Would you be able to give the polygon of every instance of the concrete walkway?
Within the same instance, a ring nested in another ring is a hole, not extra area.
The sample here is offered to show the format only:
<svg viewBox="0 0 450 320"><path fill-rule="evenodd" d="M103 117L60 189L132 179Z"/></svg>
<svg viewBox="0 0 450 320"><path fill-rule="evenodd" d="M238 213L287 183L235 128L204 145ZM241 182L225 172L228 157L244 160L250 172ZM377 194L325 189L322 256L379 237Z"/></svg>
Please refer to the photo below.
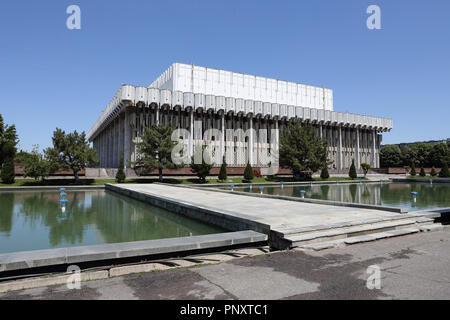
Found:
<svg viewBox="0 0 450 320"><path fill-rule="evenodd" d="M37 299L41 300L64 299L159 299L187 299L191 300L210 299L448 299L450 290L450 233L447 227L444 231L415 235L317 252L305 252L294 250L236 259L214 265L128 275L97 281L83 282L80 290L70 290L64 285L10 292L0 295L0 300L15 299ZM369 275L367 271L369 266L378 266L381 271L380 289L368 289L367 284ZM170 315L175 318L177 310L171 310Z"/></svg>
<svg viewBox="0 0 450 320"><path fill-rule="evenodd" d="M279 231L321 225L326 225L344 223L351 221L364 221L372 219L380 219L398 216L398 213L376 210L344 207L288 201L276 199L258 198L204 190L186 188L157 184L131 184L129 185L120 185L121 188L131 190L137 192L166 198L176 201L187 203L220 211L225 211L229 214L233 214L240 217L244 217L270 226L271 230L275 230Z"/></svg>

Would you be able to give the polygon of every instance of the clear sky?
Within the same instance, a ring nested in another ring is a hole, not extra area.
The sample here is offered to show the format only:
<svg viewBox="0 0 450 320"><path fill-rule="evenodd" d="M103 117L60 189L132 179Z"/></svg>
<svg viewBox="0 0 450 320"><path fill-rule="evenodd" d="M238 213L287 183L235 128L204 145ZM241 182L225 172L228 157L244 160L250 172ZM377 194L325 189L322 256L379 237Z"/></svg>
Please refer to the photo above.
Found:
<svg viewBox="0 0 450 320"><path fill-rule="evenodd" d="M450 137L450 0L415 1L411 0L299 0L289 1L249 0L205 1L77 0L3 0L0 5L0 112L8 123L16 124L20 138L20 148L30 150L35 143L44 148L50 145L53 130L57 127L70 131L88 131L121 85L125 83L147 86L175 61L326 87L334 90L335 110L394 118L394 130L384 135L383 143L392 143L445 138ZM367 8L371 3L381 7L382 30L370 30L366 28ZM66 8L73 3L81 7L81 30L68 30Z"/></svg>

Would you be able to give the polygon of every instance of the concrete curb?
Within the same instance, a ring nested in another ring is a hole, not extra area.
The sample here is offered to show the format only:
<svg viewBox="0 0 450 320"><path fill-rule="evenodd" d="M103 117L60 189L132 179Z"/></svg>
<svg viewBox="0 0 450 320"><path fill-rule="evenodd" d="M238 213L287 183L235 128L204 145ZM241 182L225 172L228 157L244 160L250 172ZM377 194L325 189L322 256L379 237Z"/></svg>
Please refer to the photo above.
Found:
<svg viewBox="0 0 450 320"><path fill-rule="evenodd" d="M42 277L26 279L12 281L8 282L0 283L0 293L4 293L10 291L14 291L56 285L68 284L69 278L74 274L65 274L67 275L62 275L46 277ZM109 276L108 270L101 270L103 271L84 272L80 274L81 281L87 281L107 279Z"/></svg>
<svg viewBox="0 0 450 320"><path fill-rule="evenodd" d="M0 272L11 271L43 267L59 265L66 265L96 261L104 261L135 257L144 257L161 254L179 254L183 252L189 252L197 250L220 248L238 245L251 244L264 242L268 239L267 235L253 231L242 231L178 238L174 238L123 243L64 248L0 254Z"/></svg>
<svg viewBox="0 0 450 320"><path fill-rule="evenodd" d="M59 191L61 187L67 190L77 191L94 190L100 190L105 189L104 185L97 185L95 186L31 186L9 187L0 187L0 192L5 191L28 191L26 190L33 191Z"/></svg>

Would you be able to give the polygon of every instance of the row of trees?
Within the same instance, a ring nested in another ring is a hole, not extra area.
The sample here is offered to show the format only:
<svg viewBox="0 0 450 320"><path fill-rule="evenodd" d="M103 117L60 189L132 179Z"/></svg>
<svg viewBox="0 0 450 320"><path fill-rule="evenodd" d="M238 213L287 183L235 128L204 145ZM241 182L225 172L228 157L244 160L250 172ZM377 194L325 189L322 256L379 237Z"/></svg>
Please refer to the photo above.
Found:
<svg viewBox="0 0 450 320"><path fill-rule="evenodd" d="M281 133L280 140L280 166L291 169L295 179L310 179L313 173L322 170L322 177L327 180L329 176L327 167L330 163L327 157L327 145L326 141L317 136L314 127L309 124L303 124L299 121L295 121L288 122L288 128ZM173 128L161 125L150 128L146 128L140 137L140 141L137 145L138 152L141 157L133 164L139 168L145 168L145 171L150 170L158 170L159 174L159 180L162 181L164 169L177 169L184 166L184 164L175 164L172 160L172 151L176 144L171 139ZM205 182L207 177L214 165L208 161L201 155L194 155L191 160L190 166L192 172L196 174L202 182ZM248 163L244 172L244 180L251 181L254 177L253 167ZM226 163L224 158L219 175L219 180L227 180ZM201 152L203 155L204 148L195 148L196 152ZM193 159L202 159L201 163L195 163Z"/></svg>
<svg viewBox="0 0 450 320"><path fill-rule="evenodd" d="M22 151L18 153L16 148L18 141L15 125L5 125L2 117L0 114L0 176L3 183L12 185L15 181L15 162L19 162L23 166L24 172L24 176L33 178L37 180L44 180L52 173L59 170L68 170L72 171L76 181L79 181L79 172L89 166L96 166L98 162L96 151L90 147L84 132L80 133L76 131L72 133L68 133L58 128L54 131L52 139L53 147L47 148L40 154L38 146L34 146L33 151L29 153Z"/></svg>
<svg viewBox="0 0 450 320"><path fill-rule="evenodd" d="M405 166L418 168L422 167L429 168L433 167L440 168L450 164L450 144L448 143L431 144L421 143L415 143L408 146L388 145L384 146L380 151L380 165L382 168L395 167L405 167Z"/></svg>

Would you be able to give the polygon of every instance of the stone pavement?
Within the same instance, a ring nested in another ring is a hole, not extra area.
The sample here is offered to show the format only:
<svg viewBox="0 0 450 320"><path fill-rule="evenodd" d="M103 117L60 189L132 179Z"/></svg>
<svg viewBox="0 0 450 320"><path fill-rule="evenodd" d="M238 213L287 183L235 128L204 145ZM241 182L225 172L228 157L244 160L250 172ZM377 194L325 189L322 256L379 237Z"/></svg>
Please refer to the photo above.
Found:
<svg viewBox="0 0 450 320"><path fill-rule="evenodd" d="M157 196L164 197L169 199L215 210L222 211L252 220L270 226L272 230L295 229L310 226L334 224L342 223L352 221L364 221L372 219L386 218L398 215L398 213L370 209L336 206L289 201L277 199L250 197L206 190L177 187L173 186L158 184L132 184L128 185L120 185L120 188Z"/></svg>
<svg viewBox="0 0 450 320"><path fill-rule="evenodd" d="M305 252L297 250L286 251L230 260L222 263L191 268L182 268L163 271L128 275L97 281L83 282L80 290L68 290L65 285L11 292L0 295L0 299L246 299L449 299L450 287L450 230L447 226L443 231L414 235L316 252ZM379 266L381 270L381 289L368 290L367 285L367 268L373 265Z"/></svg>

